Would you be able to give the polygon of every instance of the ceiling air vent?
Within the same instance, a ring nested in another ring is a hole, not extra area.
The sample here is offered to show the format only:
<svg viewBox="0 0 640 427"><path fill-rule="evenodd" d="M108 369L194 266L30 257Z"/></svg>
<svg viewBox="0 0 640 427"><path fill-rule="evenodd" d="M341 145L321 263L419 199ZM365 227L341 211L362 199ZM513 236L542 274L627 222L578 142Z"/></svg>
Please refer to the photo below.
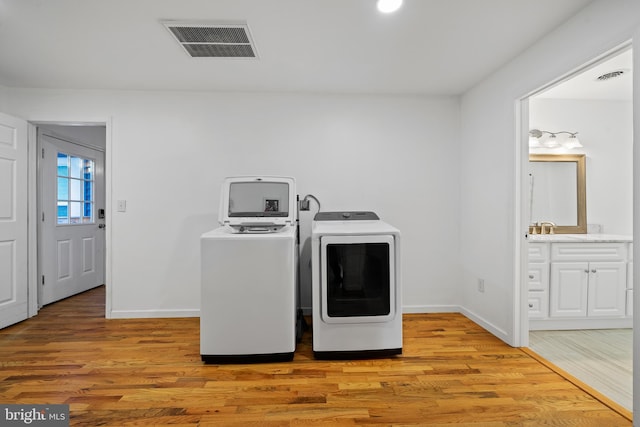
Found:
<svg viewBox="0 0 640 427"><path fill-rule="evenodd" d="M625 72L625 70L618 70L603 74L597 77L596 80L601 81L605 81L618 77L622 76Z"/></svg>
<svg viewBox="0 0 640 427"><path fill-rule="evenodd" d="M163 24L191 57L204 58L256 58L257 54L250 35L249 29L246 23L185 22L164 21Z"/></svg>

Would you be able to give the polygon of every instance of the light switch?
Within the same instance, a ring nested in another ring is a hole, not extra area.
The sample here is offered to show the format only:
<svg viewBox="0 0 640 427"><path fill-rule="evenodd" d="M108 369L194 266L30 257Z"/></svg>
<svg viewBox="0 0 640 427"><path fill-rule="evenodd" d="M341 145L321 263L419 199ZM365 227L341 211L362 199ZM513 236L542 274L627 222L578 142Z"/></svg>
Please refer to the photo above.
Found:
<svg viewBox="0 0 640 427"><path fill-rule="evenodd" d="M126 200L117 200L117 211L120 212L126 212Z"/></svg>

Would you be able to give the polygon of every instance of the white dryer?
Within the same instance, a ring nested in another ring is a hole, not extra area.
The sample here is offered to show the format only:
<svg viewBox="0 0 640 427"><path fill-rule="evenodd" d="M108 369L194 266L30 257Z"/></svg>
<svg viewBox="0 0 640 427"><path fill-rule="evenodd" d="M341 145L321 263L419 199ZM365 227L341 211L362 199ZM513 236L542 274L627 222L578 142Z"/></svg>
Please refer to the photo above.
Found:
<svg viewBox="0 0 640 427"><path fill-rule="evenodd" d="M398 229L380 220L374 212L320 212L314 218L312 226L312 309L313 347L314 357L321 359L338 359L389 356L402 353L402 318L400 264L400 233Z"/></svg>
<svg viewBox="0 0 640 427"><path fill-rule="evenodd" d="M221 194L219 221L221 226L201 236L201 287L200 348L202 360L207 363L238 363L292 360L296 344L297 261L297 207L295 179L287 177L228 177L224 182Z"/></svg>

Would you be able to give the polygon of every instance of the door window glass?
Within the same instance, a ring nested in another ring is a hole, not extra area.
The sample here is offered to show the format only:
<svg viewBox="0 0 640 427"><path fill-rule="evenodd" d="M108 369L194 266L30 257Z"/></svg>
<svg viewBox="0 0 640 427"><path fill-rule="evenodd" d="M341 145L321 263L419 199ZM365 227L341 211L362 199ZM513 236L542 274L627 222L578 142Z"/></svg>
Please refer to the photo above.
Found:
<svg viewBox="0 0 640 427"><path fill-rule="evenodd" d="M94 164L93 160L79 157L60 152L57 154L57 224L86 224L95 222L94 213Z"/></svg>

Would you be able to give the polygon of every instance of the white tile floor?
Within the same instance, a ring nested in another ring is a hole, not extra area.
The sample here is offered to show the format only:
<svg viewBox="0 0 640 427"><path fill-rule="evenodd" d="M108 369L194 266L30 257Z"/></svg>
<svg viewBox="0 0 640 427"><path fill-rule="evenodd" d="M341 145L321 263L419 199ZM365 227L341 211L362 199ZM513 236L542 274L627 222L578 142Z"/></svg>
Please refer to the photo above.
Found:
<svg viewBox="0 0 640 427"><path fill-rule="evenodd" d="M632 329L609 329L604 330L544 331L531 331L529 336L531 349L549 361L627 409L632 411L632 370L633 358Z"/></svg>

